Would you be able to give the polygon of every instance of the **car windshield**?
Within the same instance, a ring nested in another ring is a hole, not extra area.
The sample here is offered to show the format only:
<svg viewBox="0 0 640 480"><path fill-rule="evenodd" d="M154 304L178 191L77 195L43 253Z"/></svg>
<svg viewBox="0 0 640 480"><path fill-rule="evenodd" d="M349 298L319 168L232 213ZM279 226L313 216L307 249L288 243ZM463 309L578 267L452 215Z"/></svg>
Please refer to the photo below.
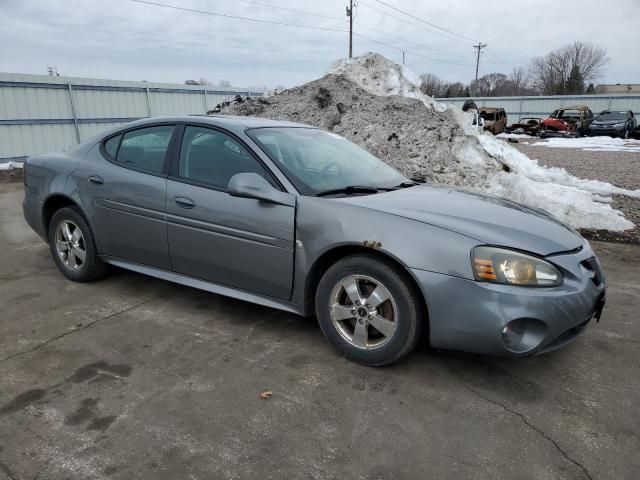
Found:
<svg viewBox="0 0 640 480"><path fill-rule="evenodd" d="M576 110L558 110L560 111L556 111L552 114L551 118L564 119L571 119L575 120L580 118L580 111Z"/></svg>
<svg viewBox="0 0 640 480"><path fill-rule="evenodd" d="M281 169L302 195L316 195L322 192L344 189L354 186L365 187L373 187L382 189L395 187L409 180L399 172L371 154L337 134L314 128L288 127L277 128L263 128L251 129L246 132Z"/></svg>
<svg viewBox="0 0 640 480"><path fill-rule="evenodd" d="M480 114L481 117L486 120L490 121L494 121L495 119L495 113L493 112L489 112L481 111Z"/></svg>
<svg viewBox="0 0 640 480"><path fill-rule="evenodd" d="M625 120L627 116L627 112L625 111L613 111L609 112L603 112L598 118L598 120L605 121L621 120Z"/></svg>

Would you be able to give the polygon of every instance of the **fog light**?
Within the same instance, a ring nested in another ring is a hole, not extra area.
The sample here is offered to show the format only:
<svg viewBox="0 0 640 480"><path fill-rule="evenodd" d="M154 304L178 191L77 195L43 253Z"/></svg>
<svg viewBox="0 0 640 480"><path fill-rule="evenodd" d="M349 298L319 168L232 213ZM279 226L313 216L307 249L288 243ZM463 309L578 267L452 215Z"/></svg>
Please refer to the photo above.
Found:
<svg viewBox="0 0 640 480"><path fill-rule="evenodd" d="M530 318L522 318L512 320L505 325L502 330L502 339L506 348L513 353L527 353L532 351L541 345L544 340L547 328L545 323L539 320Z"/></svg>
<svg viewBox="0 0 640 480"><path fill-rule="evenodd" d="M523 319L520 319L509 322L503 329L502 332L503 341L506 347L510 350L517 351L520 344L525 333L526 329L526 323Z"/></svg>

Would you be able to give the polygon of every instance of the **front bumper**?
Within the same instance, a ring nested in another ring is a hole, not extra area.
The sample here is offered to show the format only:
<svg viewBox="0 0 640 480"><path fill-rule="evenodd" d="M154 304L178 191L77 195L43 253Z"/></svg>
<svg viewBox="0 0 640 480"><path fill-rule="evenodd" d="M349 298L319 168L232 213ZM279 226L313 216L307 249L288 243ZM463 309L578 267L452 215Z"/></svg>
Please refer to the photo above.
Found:
<svg viewBox="0 0 640 480"><path fill-rule="evenodd" d="M547 352L561 347L569 343L581 333L602 307L607 292L604 277L598 285L592 274L580 263L595 256L587 243L578 254L557 255L547 258L562 269L565 279L563 286L548 288L530 288L487 283L421 270L412 270L424 293L429 313L430 343L433 348L464 351L483 354L520 356ZM504 327L510 322L517 319L532 319L544 325L535 345L524 351L515 352L506 347L502 334Z"/></svg>
<svg viewBox="0 0 640 480"><path fill-rule="evenodd" d="M625 130L624 127L614 128L608 127L602 128L590 127L590 134L593 136L603 135L608 136L623 136Z"/></svg>

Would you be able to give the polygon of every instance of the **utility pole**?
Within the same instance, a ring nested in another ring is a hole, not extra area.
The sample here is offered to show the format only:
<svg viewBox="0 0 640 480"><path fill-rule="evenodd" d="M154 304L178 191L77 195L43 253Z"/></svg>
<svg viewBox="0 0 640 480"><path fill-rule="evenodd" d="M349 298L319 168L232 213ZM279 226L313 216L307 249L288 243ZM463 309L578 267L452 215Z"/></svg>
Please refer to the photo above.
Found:
<svg viewBox="0 0 640 480"><path fill-rule="evenodd" d="M353 0L350 0L350 6L346 8L346 14L349 18L349 58L352 58L352 48L353 26Z"/></svg>
<svg viewBox="0 0 640 480"><path fill-rule="evenodd" d="M405 53L403 50L402 55L402 62L404 66L405 64Z"/></svg>
<svg viewBox="0 0 640 480"><path fill-rule="evenodd" d="M487 44L478 43L478 45L474 45L473 47L478 50L477 51L477 60L476 65L475 80L477 83L478 78L478 74L480 58L481 49L487 46Z"/></svg>

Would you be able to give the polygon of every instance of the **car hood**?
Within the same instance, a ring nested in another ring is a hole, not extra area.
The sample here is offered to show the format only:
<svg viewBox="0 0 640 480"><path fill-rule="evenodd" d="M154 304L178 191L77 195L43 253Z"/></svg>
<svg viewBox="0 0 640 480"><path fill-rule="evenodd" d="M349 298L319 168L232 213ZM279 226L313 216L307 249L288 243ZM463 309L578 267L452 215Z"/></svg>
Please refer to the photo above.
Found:
<svg viewBox="0 0 640 480"><path fill-rule="evenodd" d="M486 244L499 245L543 255L576 249L583 245L583 239L573 230L543 210L525 206L511 201L495 197L452 188L421 185L390 192L372 195L346 197L339 200L352 204L407 218L449 230L478 240Z"/></svg>

